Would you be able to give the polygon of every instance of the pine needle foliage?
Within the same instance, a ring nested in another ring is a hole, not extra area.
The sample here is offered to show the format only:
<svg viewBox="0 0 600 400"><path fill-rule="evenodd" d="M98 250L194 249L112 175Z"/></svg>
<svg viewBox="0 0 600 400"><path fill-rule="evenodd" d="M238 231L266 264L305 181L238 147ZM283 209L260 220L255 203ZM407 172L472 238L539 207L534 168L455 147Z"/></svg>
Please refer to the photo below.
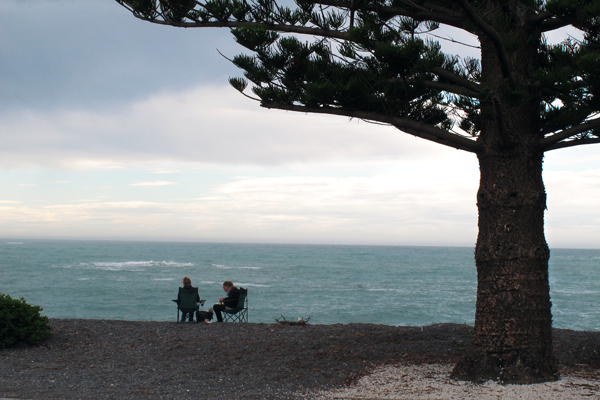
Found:
<svg viewBox="0 0 600 400"><path fill-rule="evenodd" d="M456 27L480 36L483 26L499 35L497 44L508 59L522 46L522 38L514 33L514 27L520 23L519 18L528 18L530 26L535 26L527 40L538 48L536 68L527 79L518 79L508 73L501 93L508 105L516 107L529 102L539 102L538 126L543 135L549 136L594 119L600 108L598 93L600 89L600 1L552 0L548 1L532 0L514 2L466 1L346 0L328 1L296 0L295 7L270 0L117 0L141 19L186 27L218 26L231 27L236 41L255 54L235 56L234 63L244 71L244 80L254 84L250 88L265 107L311 112L328 112L357 117L364 115L377 122L389 123L390 119L416 122L418 126L426 126L446 132L447 145L454 146L453 138L464 143L464 137L477 138L481 131L482 118L495 118L485 109L491 100L477 60L442 53L440 46L426 35L437 30L441 23ZM543 33L569 24L584 31L584 40L569 39L557 45L547 45ZM600 141L595 124L591 128L559 140L559 147L576 145L581 137ZM287 32L305 34L321 38L304 42L297 37L290 37ZM238 91L242 87L241 80L231 80ZM477 151L474 142L466 151Z"/></svg>

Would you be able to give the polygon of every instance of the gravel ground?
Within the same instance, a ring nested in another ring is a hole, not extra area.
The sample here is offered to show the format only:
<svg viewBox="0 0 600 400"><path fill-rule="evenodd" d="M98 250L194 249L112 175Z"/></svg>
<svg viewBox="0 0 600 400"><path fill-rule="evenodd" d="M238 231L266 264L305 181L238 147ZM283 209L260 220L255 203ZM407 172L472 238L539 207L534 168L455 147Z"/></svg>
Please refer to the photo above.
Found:
<svg viewBox="0 0 600 400"><path fill-rule="evenodd" d="M563 400L596 399L600 398L600 377L597 372L587 373L568 371L568 375L563 375L559 381L538 384L520 385L502 385L491 381L480 384L474 384L469 382L450 380L449 375L452 369L452 365L446 364L406 364L400 365L380 367L371 373L361 378L357 383L344 388L308 393L305 397L312 400L345 399L411 400L523 400Z"/></svg>
<svg viewBox="0 0 600 400"><path fill-rule="evenodd" d="M161 322L51 319L54 336L43 344L32 347L23 345L0 350L0 398L57 399L292 399L308 393L351 387L377 368L401 364L407 366L434 364L447 366L457 361L470 337L473 328L456 324L439 324L422 327L400 327L366 324L326 325L238 324L227 323L200 324ZM595 374L600 364L600 332L585 332L555 330L555 347L562 373Z"/></svg>

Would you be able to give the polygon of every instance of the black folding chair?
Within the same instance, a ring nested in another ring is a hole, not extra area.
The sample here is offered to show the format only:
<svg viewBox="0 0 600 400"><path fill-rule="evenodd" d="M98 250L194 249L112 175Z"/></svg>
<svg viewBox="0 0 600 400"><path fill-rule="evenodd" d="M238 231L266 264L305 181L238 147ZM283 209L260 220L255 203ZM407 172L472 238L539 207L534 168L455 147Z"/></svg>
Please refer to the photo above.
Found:
<svg viewBox="0 0 600 400"><path fill-rule="evenodd" d="M179 301L177 300L172 300L177 303L177 322L180 322L179 312L189 312L194 313L199 310L199 304L204 305L205 300L199 300L198 288L194 286L191 290L182 288L179 288L179 293L178 297Z"/></svg>
<svg viewBox="0 0 600 400"><path fill-rule="evenodd" d="M223 310L223 321L230 322L248 322L248 308L247 289L239 287L240 295L238 301L237 307L233 308L226 308Z"/></svg>

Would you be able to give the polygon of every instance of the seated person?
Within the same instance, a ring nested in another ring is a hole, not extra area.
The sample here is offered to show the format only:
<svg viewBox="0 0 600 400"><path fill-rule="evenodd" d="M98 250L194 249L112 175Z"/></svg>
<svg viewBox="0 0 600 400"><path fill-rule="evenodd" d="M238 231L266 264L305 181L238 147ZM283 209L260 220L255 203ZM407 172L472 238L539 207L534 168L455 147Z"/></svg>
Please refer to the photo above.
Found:
<svg viewBox="0 0 600 400"><path fill-rule="evenodd" d="M192 286L191 279L187 276L183 278L183 289L186 290L193 290ZM185 322L186 317L189 315L189 322L193 322L193 316L194 312L193 311L189 312L184 312L182 309L182 313L181 322ZM178 306L180 303L180 295L178 292L178 297L177 302ZM197 295L197 297L196 301L199 302L200 300L199 295Z"/></svg>
<svg viewBox="0 0 600 400"><path fill-rule="evenodd" d="M227 293L227 297L221 298L219 299L219 303L214 305L212 309L217 318L217 322L223 322L221 311L227 308L231 309L237 307L240 294L239 289L235 287L231 281L225 281L223 284L223 290Z"/></svg>

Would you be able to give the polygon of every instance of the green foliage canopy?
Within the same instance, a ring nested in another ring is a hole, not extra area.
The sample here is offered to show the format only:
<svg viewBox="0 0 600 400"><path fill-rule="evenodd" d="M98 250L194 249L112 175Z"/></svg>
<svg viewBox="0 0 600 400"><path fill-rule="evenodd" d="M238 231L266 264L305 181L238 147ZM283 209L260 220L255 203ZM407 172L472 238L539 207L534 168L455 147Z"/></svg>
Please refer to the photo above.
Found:
<svg viewBox="0 0 600 400"><path fill-rule="evenodd" d="M204 2L191 0L117 0L137 17L155 23L186 27L231 27L238 43L255 54L235 56L232 61L244 71L244 78L234 78L229 82L241 92L252 82L251 90L264 107L298 111L342 115L390 124L408 133L467 151L477 152L482 119L495 118L484 109L493 106L493 86L482 74L479 60L444 54L439 43L426 36L444 23L492 41L503 72L502 101L512 107L532 101L539 104L538 126L544 137L540 144L542 151L563 147L600 142L600 121L596 118L600 107L600 1L549 0L498 1L358 0L296 0L294 9L271 0L209 0ZM534 69L524 76L515 73L513 55L523 44L535 48ZM570 25L583 31L583 40L569 38L562 43L551 45L546 42L543 33ZM518 29L528 29L528 43L523 43L515 33ZM289 33L313 36L313 40L304 42Z"/></svg>

